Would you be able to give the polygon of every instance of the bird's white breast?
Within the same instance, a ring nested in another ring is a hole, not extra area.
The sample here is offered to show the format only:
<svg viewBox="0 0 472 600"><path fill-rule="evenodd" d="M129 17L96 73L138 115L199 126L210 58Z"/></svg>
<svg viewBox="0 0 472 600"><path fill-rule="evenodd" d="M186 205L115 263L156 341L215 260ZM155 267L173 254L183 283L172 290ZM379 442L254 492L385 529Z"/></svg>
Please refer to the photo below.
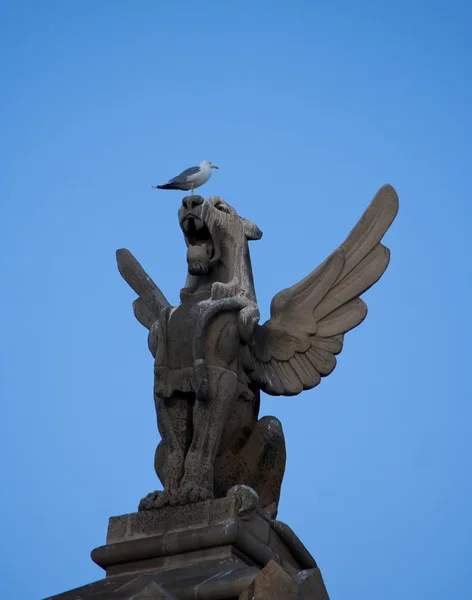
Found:
<svg viewBox="0 0 472 600"><path fill-rule="evenodd" d="M188 177L187 182L195 185L196 186L200 186L207 182L211 175L211 168L208 166L200 167L200 171L197 173Z"/></svg>

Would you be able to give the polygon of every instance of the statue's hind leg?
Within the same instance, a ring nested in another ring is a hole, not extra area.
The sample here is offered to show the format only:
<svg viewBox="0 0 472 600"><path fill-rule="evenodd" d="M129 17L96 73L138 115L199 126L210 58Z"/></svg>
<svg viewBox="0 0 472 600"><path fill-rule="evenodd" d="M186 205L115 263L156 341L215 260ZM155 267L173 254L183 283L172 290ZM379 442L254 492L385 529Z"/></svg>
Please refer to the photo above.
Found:
<svg viewBox="0 0 472 600"><path fill-rule="evenodd" d="M280 421L274 417L266 416L255 423L251 434L242 448L238 451L234 448L230 448L218 457L215 470L215 495L219 497L224 496L233 485L242 484L251 487L258 493L260 505L272 519L276 516L286 461L285 441Z"/></svg>
<svg viewBox="0 0 472 600"><path fill-rule="evenodd" d="M253 488L258 493L261 507L268 511L273 519L277 515L278 505L286 462L286 452L284 435L280 421L274 417L266 416L259 420L249 441L247 451L248 455L259 450L259 458L253 472ZM252 442L254 450L250 448Z"/></svg>

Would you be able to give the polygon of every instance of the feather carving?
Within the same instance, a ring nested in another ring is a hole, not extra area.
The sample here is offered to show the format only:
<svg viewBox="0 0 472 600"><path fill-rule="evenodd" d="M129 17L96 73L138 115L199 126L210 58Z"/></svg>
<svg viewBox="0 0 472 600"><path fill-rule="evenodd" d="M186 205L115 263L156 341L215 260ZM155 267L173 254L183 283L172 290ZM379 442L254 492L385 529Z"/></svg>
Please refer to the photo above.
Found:
<svg viewBox="0 0 472 600"><path fill-rule="evenodd" d="M295 395L320 383L321 378L330 374L336 366L336 355L341 352L345 333L359 325L367 315L367 304L359 297L380 278L389 264L390 252L380 241L393 221L398 211L398 197L392 186L386 185L380 189L355 227L341 246L336 250L316 269L297 284L278 293L273 299L271 305L271 318L262 326L256 325L250 345L253 361L252 379L265 392L272 395Z"/></svg>

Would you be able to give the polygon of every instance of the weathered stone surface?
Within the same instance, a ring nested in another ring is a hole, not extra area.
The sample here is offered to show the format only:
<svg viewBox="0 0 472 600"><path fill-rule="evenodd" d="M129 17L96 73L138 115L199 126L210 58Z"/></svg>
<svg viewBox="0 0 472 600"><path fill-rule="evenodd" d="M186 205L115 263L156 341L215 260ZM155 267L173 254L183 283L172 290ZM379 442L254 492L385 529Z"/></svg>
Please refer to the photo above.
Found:
<svg viewBox="0 0 472 600"><path fill-rule="evenodd" d="M166 599L185 600L221 600L235 598L242 600L329 600L319 569L306 570L294 575L289 572L272 560L261 570L253 566L243 566L227 560L200 565L194 565L189 569L167 569L163 571L150 571L138 573L130 573L112 577L65 593L46 600L142 600L162 600Z"/></svg>
<svg viewBox="0 0 472 600"><path fill-rule="evenodd" d="M169 531L186 531L205 526L216 525L237 517L243 520L250 519L252 528L257 527L259 537L267 543L269 538L269 525L266 513L260 510L258 497L256 492L247 486L239 485L230 489L225 497L181 506L167 506L157 509L128 514L110 518L107 536L107 544L111 544L154 535L161 535Z"/></svg>
<svg viewBox="0 0 472 600"><path fill-rule="evenodd" d="M265 512L260 509L256 492L244 486L237 486L229 491L227 497L188 505L173 507L168 506L151 511L143 511L110 519L106 546L95 549L92 553L93 560L107 571L108 577L132 571L139 572L145 569L166 569L192 565L217 558L234 558L233 552L237 552L238 557L243 557L243 565L255 564L263 568L271 559L294 572L315 567L316 563L301 542L289 527L278 521L269 521Z"/></svg>
<svg viewBox="0 0 472 600"><path fill-rule="evenodd" d="M298 600L299 596L299 589L295 580L279 565L273 561L270 561L254 580L247 591L243 592L238 599L243 600L273 600L277 599L284 600Z"/></svg>
<svg viewBox="0 0 472 600"><path fill-rule="evenodd" d="M236 515L233 498L224 498L176 507L167 506L160 509L139 512L110 518L107 537L107 544L110 544L153 535L163 535L170 527L172 531L188 530L207 525L214 525L223 522L232 516Z"/></svg>
<svg viewBox="0 0 472 600"><path fill-rule="evenodd" d="M273 520L271 522L271 526L276 535L273 533L270 534L270 539L269 543L272 544L275 550L281 544L290 549L291 554L297 561L300 565L304 565L305 568L316 568L317 566L315 561L301 541L289 526L281 521Z"/></svg>
<svg viewBox="0 0 472 600"><path fill-rule="evenodd" d="M295 578L299 587L299 600L330 600L320 571L317 567L309 570L305 570L298 573Z"/></svg>
<svg viewBox="0 0 472 600"><path fill-rule="evenodd" d="M137 575L127 575L110 579L106 579L78 588L74 589L53 597L46 598L45 600L92 600L106 600L110 599L117 600L130 600L138 598L140 593L147 593L152 590L155 594L156 600L165 599L169 599L174 600L175 597L155 582L152 574L148 573ZM168 594L163 596L163 593Z"/></svg>
<svg viewBox="0 0 472 600"><path fill-rule="evenodd" d="M139 592L131 597L130 600L177 600L174 595L172 595L164 590L164 589L153 581L151 581Z"/></svg>
<svg viewBox="0 0 472 600"><path fill-rule="evenodd" d="M92 553L93 560L106 570L108 584L100 582L58 596L56 600L87 600L92 597L104 598L107 592L111 598L131 598L137 594L147 594L157 586L163 589L163 593L172 594L179 600L193 600L237 598L270 563L278 564L287 577L296 575L304 569L310 569L317 564L290 528L279 522L268 521L259 506L257 494L243 485L230 490L227 497L179 507L168 507L111 518L106 546L95 549ZM276 531L286 532L286 527L291 535L283 533L285 541Z"/></svg>
<svg viewBox="0 0 472 600"><path fill-rule="evenodd" d="M153 492L141 501L139 510L157 509L169 505L183 505L221 497L233 486L244 483L258 493L260 505L272 517L276 516L285 464L285 444L281 423L273 417L258 418L260 389L272 395L293 395L315 386L336 367L336 355L342 351L344 334L361 323L368 311L360 296L380 278L389 263L389 250L379 243L397 214L398 198L392 187L387 185L379 191L357 225L342 245L302 281L276 295L272 301L270 320L260 327L248 242L263 235L255 224L239 216L234 209L217 196L206 200L197 194L184 198L179 213L179 222L187 245L188 275L179 306L173 307L128 250L118 250L117 257L120 273L138 295L134 303L135 316L149 331L149 347L155 359L155 403L162 440L156 451L155 468L165 490ZM112 537L125 535L117 531Z"/></svg>

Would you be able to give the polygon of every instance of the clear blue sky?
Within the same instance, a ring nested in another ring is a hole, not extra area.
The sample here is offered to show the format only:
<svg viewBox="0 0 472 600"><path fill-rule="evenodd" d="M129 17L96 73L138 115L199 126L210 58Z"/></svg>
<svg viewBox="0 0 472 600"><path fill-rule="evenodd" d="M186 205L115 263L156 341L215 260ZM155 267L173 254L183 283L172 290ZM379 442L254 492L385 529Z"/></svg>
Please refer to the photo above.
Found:
<svg viewBox="0 0 472 600"><path fill-rule="evenodd" d="M152 358L146 347L146 333L131 314L132 293L116 272L114 251L121 246L132 250L174 304L186 277L185 249L176 214L182 193L154 191L149 187L206 158L221 166L202 193L221 195L265 232L262 240L251 245L258 296L264 319L274 294L308 274L343 240L382 183L393 183L401 197L400 215L384 240L393 253L390 267L379 284L365 295L370 314L362 326L348 335L336 371L316 389L294 398L263 398L262 413L275 415L283 421L289 454L279 516L292 526L318 561L333 600L466 599L472 598L472 457L470 373L471 218L470 193L472 80L471 5L466 1L252 1L224 2L88 0L80 2L15 0L0 6L1 107L0 177L2 278L1 338L2 388L1 451L2 597L23 600L45 597L101 578L104 573L89 560L90 549L105 542L108 516L134 511L140 498L158 486L152 465L157 436L152 395Z"/></svg>

